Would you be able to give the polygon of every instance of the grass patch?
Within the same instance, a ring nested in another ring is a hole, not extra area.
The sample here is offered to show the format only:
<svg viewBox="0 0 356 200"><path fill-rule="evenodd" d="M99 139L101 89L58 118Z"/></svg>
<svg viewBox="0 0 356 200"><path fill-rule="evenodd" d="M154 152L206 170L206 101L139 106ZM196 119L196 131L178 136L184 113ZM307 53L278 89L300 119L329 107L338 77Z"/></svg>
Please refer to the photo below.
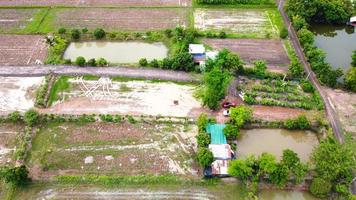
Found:
<svg viewBox="0 0 356 200"><path fill-rule="evenodd" d="M52 88L49 95L48 105L51 106L55 101L59 100L59 98L58 93L62 92L69 91L70 87L70 85L68 81L70 77L68 76L60 76L56 81L52 87Z"/></svg>
<svg viewBox="0 0 356 200"><path fill-rule="evenodd" d="M28 34L35 33L39 33L38 29L43 26L41 26L43 22L46 18L49 12L50 12L50 8L43 8L45 9L41 9L37 12L35 14L31 23L26 26L26 28L19 32L21 33Z"/></svg>

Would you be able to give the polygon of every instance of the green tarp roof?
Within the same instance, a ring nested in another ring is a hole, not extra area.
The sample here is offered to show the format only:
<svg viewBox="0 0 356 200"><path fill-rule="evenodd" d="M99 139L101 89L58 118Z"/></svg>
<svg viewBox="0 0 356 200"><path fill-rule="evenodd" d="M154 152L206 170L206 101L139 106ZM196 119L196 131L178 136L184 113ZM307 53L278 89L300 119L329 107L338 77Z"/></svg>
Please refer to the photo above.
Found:
<svg viewBox="0 0 356 200"><path fill-rule="evenodd" d="M225 136L223 132L223 129L227 126L224 124L211 124L209 123L206 128L206 130L211 136L211 144L227 144L227 141Z"/></svg>

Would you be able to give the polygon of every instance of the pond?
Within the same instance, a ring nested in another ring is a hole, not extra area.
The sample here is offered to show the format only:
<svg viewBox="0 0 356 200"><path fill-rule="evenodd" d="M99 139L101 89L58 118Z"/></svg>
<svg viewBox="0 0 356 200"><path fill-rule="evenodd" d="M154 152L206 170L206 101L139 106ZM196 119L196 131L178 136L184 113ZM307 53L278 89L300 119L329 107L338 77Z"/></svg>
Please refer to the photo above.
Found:
<svg viewBox="0 0 356 200"><path fill-rule="evenodd" d="M247 156L253 154L257 156L264 152L268 152L274 155L278 158L281 158L284 149L290 149L297 153L302 161L308 161L311 153L314 147L319 143L316 133L309 131L293 131L282 129L251 129L249 130L241 130L241 135L237 142L237 152L238 156L246 157Z"/></svg>
<svg viewBox="0 0 356 200"><path fill-rule="evenodd" d="M123 64L134 63L138 63L141 58L145 58L149 61L155 59L160 60L166 58L168 53L168 49L163 43L159 42L155 43L133 42L118 42L93 41L89 42L74 42L69 45L65 52L63 56L64 59L70 59L73 61L79 56L83 56L87 60L94 58L96 59L101 58L105 58L108 62L113 63L119 63Z"/></svg>
<svg viewBox="0 0 356 200"><path fill-rule="evenodd" d="M298 191L294 191L276 190L261 190L259 197L260 200L287 200L285 199L292 200L315 200L318 198L313 197L310 193L306 192Z"/></svg>
<svg viewBox="0 0 356 200"><path fill-rule="evenodd" d="M356 49L356 35L355 31L356 31L354 27L344 25L340 26L326 25L315 24L311 26L311 29L315 35L315 45L320 48L327 53L326 57L326 61L332 65L334 69L339 67L345 70L350 67L352 51Z"/></svg>

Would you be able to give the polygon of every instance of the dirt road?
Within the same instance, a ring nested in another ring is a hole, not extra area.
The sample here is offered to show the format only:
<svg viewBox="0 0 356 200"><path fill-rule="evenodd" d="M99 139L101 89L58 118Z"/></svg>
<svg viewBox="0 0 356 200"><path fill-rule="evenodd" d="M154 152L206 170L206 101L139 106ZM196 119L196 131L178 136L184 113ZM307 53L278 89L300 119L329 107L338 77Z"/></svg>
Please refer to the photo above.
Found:
<svg viewBox="0 0 356 200"><path fill-rule="evenodd" d="M308 77L314 86L318 91L324 102L325 106L326 113L328 120L331 125L334 134L340 143L343 143L344 139L343 134L343 130L339 121L337 113L333 107L328 97L320 85L314 73L311 69L310 64L308 63L298 39L295 31L287 15L283 9L285 1L286 0L276 0L277 5L280 12L283 18L286 27L288 27L289 37L296 52L300 60L303 65L306 72L306 73L310 75Z"/></svg>
<svg viewBox="0 0 356 200"><path fill-rule="evenodd" d="M0 66L0 76L13 77L32 77L43 76L48 74L53 73L57 75L71 75L75 76L80 75L91 75L117 77L140 78L154 80L163 80L185 82L199 82L201 76L178 71L156 69L140 68L116 67L88 67L66 66L49 66L45 65L41 66L39 65L37 66Z"/></svg>

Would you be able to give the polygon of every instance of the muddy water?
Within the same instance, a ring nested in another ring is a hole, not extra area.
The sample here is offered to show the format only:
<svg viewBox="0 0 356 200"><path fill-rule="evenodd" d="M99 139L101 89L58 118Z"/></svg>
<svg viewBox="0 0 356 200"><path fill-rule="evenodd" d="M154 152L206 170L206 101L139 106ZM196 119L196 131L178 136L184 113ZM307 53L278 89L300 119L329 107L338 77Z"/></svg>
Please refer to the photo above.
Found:
<svg viewBox="0 0 356 200"><path fill-rule="evenodd" d="M259 199L262 200L303 200L315 200L318 198L313 197L310 193L306 192L296 191L292 191L274 190L262 190L259 195Z"/></svg>
<svg viewBox="0 0 356 200"><path fill-rule="evenodd" d="M315 45L323 50L327 53L326 57L326 61L331 64L335 68L339 67L343 69L347 69L350 67L352 51L356 49L356 32L355 28L348 26L343 26L321 25L312 25L311 29L315 35Z"/></svg>
<svg viewBox="0 0 356 200"><path fill-rule="evenodd" d="M94 58L105 58L108 62L113 63L137 63L142 58L147 58L148 61L155 59L161 60L167 56L168 50L166 46L162 42L155 43L133 42L72 42L68 47L63 55L64 59L68 59L75 60L79 56L83 56L87 60Z"/></svg>
<svg viewBox="0 0 356 200"><path fill-rule="evenodd" d="M314 146L318 144L317 134L309 131L291 131L283 129L252 129L250 130L242 130L240 138L238 139L237 146L238 156L246 157L247 156L253 154L257 156L264 152L268 152L275 155L278 158L280 158L284 149L290 149L297 153L302 161L308 161Z"/></svg>

